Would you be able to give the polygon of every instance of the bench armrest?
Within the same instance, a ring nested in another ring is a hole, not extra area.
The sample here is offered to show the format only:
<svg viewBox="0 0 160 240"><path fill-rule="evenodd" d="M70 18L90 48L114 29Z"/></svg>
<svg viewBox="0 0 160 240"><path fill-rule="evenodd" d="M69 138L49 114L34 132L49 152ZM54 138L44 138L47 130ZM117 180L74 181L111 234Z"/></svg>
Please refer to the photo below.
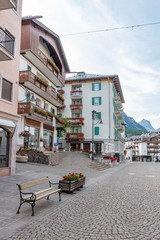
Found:
<svg viewBox="0 0 160 240"><path fill-rule="evenodd" d="M36 201L36 195L32 192L24 192L20 191L21 198L26 200L27 201ZM25 196L26 196L26 197L25 198ZM27 198L27 196L28 196L28 197Z"/></svg>
<svg viewBox="0 0 160 240"><path fill-rule="evenodd" d="M58 188L61 188L61 186L59 182L51 182L49 181L50 188L52 185L58 185Z"/></svg>

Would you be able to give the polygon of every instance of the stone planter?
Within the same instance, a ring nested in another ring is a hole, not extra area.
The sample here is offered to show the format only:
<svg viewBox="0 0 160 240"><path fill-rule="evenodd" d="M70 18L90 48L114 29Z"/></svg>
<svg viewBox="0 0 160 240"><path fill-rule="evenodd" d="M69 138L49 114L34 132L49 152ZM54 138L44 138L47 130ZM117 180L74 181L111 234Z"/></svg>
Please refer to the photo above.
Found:
<svg viewBox="0 0 160 240"><path fill-rule="evenodd" d="M59 181L59 187L63 188L62 189L62 191L67 192L72 192L77 189L81 187L82 189L83 187L83 186L85 183L85 177L80 178L82 179L70 181L62 180Z"/></svg>
<svg viewBox="0 0 160 240"><path fill-rule="evenodd" d="M16 162L24 163L28 162L28 156L26 156L16 155Z"/></svg>

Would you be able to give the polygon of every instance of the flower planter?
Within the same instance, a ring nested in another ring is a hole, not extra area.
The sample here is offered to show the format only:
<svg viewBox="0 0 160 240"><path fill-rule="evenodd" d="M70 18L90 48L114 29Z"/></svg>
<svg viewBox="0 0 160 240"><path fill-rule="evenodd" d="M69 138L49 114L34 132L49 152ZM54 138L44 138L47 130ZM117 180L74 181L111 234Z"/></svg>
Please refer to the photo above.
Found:
<svg viewBox="0 0 160 240"><path fill-rule="evenodd" d="M26 156L16 155L16 162L19 162L24 163L28 162L28 156Z"/></svg>
<svg viewBox="0 0 160 240"><path fill-rule="evenodd" d="M85 177L83 177L78 180L69 181L65 180L60 180L59 183L59 187L63 188L62 189L62 191L67 192L72 192L77 189L81 187L82 189L83 187L83 186L85 183Z"/></svg>

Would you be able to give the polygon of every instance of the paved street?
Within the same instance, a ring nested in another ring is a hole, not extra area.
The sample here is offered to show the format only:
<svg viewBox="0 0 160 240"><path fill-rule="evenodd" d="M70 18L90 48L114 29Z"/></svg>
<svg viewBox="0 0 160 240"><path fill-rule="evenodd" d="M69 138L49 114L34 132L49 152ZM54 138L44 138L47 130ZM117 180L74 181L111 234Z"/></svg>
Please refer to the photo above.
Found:
<svg viewBox="0 0 160 240"><path fill-rule="evenodd" d="M83 158L80 164L81 167L76 166L85 172L87 179L86 184L82 190L76 191L72 194L63 193L62 198L62 202L58 202L57 196L51 197L48 203L46 200L38 202L35 211L35 217L31 217L31 211L30 206L22 206L21 214L17 215L15 213L17 207L16 198L14 203L9 206L8 214L11 214L11 207L15 207L12 211L10 218L6 218L0 230L0 239L33 240L49 240L83 240L104 239L147 240L160 239L160 173L160 163L141 163L137 162L123 163L111 168L101 171L88 167L91 160ZM25 181L35 173L35 179L48 171L49 174L53 173L55 178L59 178L62 173L62 165L67 171L67 166L63 161L60 165L53 167L45 166L43 171L41 171L42 166L34 166L28 164L24 167L20 164L17 171L17 175L11 179L22 180L22 176L25 175ZM77 163L76 156L71 164L73 169ZM8 177L4 177L1 182L9 183ZM2 210L3 204L4 196L0 201ZM7 199L8 204L11 199ZM26 168L25 171L21 168Z"/></svg>

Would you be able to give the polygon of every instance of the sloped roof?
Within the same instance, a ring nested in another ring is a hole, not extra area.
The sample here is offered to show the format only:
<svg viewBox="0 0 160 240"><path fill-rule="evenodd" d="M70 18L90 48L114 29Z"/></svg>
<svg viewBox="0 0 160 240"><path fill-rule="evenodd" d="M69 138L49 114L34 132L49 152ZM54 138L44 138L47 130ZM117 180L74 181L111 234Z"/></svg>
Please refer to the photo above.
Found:
<svg viewBox="0 0 160 240"><path fill-rule="evenodd" d="M39 21L38 22L37 18L42 18L42 16L25 16L27 17L22 17L22 22L27 21L31 21L33 22L40 27L49 33L53 36L56 43L61 57L63 61L66 72L68 72L69 74L70 70L67 60L62 44L59 36L54 32Z"/></svg>
<svg viewBox="0 0 160 240"><path fill-rule="evenodd" d="M76 80L79 81L99 79L104 79L108 80L110 79L112 80L117 92L119 95L121 99L122 103L124 103L125 102L121 86L120 81L118 75L106 75L94 74L90 74L83 72L75 72L73 76L69 77L66 78L65 82L76 81Z"/></svg>

